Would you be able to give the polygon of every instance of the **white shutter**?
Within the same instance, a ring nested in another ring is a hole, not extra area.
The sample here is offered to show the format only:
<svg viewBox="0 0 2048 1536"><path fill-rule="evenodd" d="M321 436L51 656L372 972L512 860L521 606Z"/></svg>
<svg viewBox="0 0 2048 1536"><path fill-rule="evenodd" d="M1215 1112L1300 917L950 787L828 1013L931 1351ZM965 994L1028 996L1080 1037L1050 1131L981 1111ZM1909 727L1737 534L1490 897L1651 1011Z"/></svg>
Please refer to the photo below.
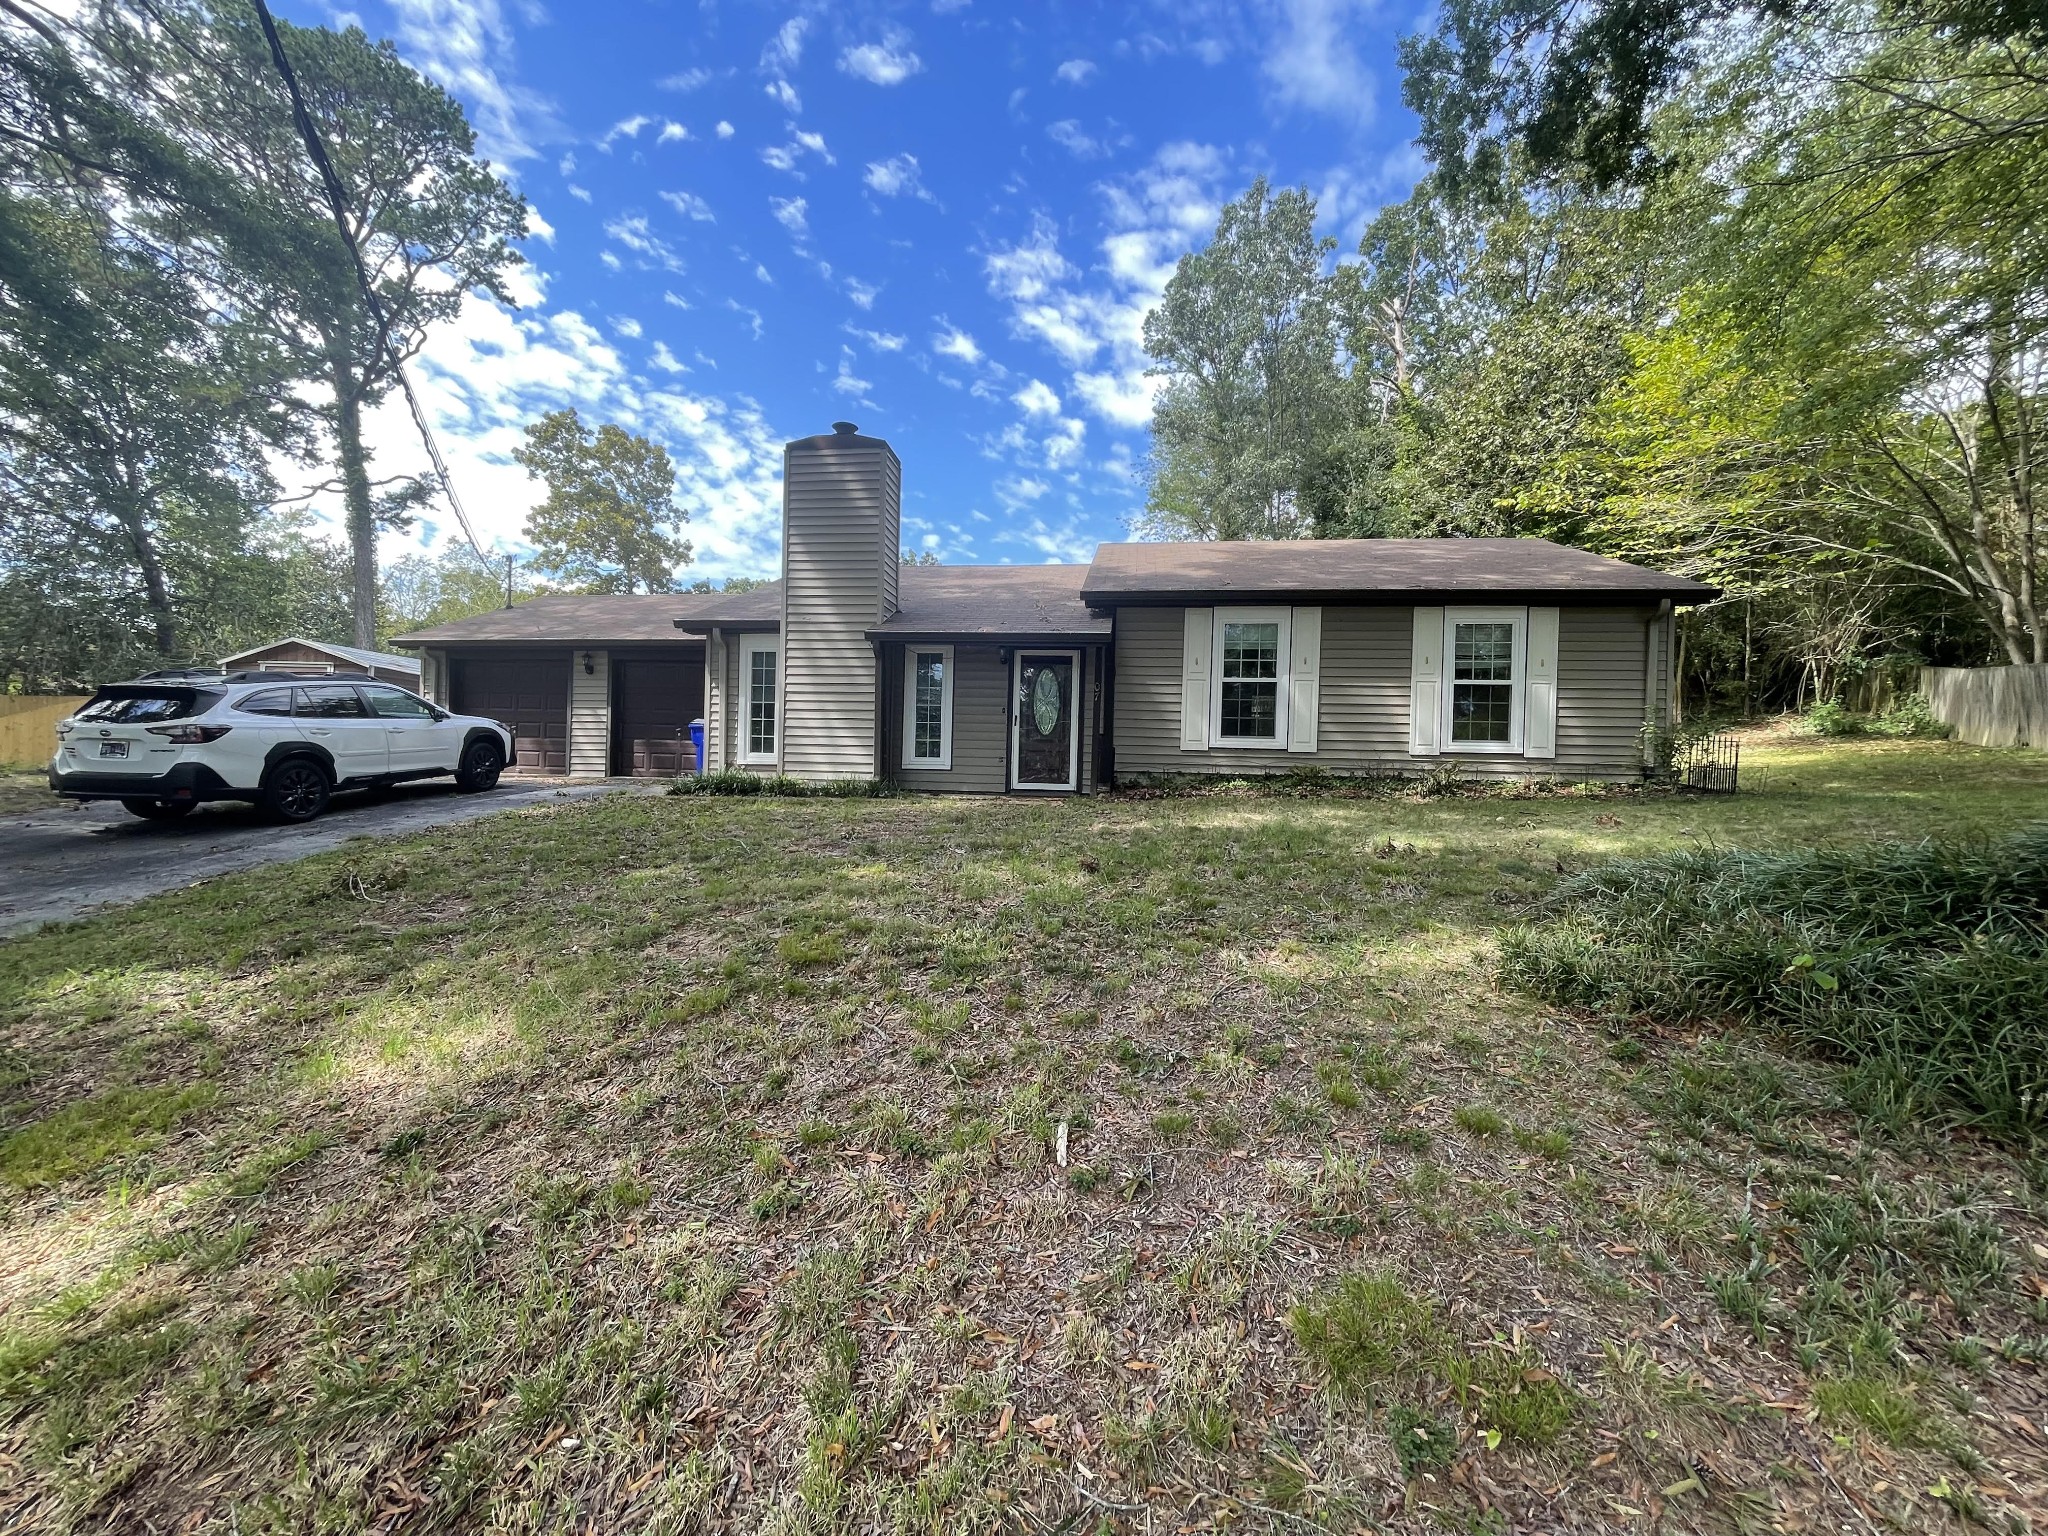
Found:
<svg viewBox="0 0 2048 1536"><path fill-rule="evenodd" d="M1213 610L1208 608L1187 608L1184 612L1183 666L1180 745L1183 751L1206 750L1208 746Z"/></svg>
<svg viewBox="0 0 2048 1536"><path fill-rule="evenodd" d="M1444 626L1444 610L1440 607L1418 607L1413 610L1413 636L1411 662L1411 725L1410 756L1434 756L1437 752L1442 693Z"/></svg>
<svg viewBox="0 0 2048 1536"><path fill-rule="evenodd" d="M1531 607L1528 615L1524 734L1524 757L1551 760L1556 754L1557 681L1560 609L1553 607Z"/></svg>
<svg viewBox="0 0 2048 1536"><path fill-rule="evenodd" d="M1290 693L1287 750L1296 753L1314 753L1317 749L1317 724L1320 676L1320 607L1297 607L1292 610L1291 625Z"/></svg>

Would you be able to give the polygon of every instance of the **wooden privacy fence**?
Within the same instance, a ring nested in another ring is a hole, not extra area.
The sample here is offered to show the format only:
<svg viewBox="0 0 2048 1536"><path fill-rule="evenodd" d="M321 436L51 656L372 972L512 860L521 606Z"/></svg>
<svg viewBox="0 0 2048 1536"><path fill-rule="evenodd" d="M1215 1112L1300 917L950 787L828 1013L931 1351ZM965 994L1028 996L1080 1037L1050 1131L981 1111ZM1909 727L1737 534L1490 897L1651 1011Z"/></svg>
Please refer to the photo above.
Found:
<svg viewBox="0 0 2048 1536"><path fill-rule="evenodd" d="M55 725L88 702L90 696L72 696L0 695L0 766L45 766L56 749Z"/></svg>
<svg viewBox="0 0 2048 1536"><path fill-rule="evenodd" d="M2048 663L1977 668L1922 668L1920 688L1936 718L1951 726L1957 739L1976 744L1999 747L2029 746L2048 749Z"/></svg>

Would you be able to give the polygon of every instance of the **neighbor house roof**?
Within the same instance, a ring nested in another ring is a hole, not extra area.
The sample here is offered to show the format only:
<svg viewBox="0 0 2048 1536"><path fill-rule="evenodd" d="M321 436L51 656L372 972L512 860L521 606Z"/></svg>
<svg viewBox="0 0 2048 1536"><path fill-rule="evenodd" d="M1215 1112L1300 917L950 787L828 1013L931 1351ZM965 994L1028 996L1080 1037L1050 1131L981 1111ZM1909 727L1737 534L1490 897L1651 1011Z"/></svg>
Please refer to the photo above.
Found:
<svg viewBox="0 0 2048 1536"><path fill-rule="evenodd" d="M224 670L232 670L237 663L284 645L296 645L319 651L354 663L365 668L380 667L418 671L420 666L419 658L344 645L298 636L289 636L250 648L223 658L220 664Z"/></svg>
<svg viewBox="0 0 2048 1536"><path fill-rule="evenodd" d="M1418 598L1486 598L1523 601L1551 598L1579 602L1668 598L1697 603L1719 595L1717 588L1540 539L1490 538L1433 538L1102 544L1080 589L1085 600L1103 605L1181 602L1222 597L1348 601L1412 601Z"/></svg>
<svg viewBox="0 0 2048 1536"><path fill-rule="evenodd" d="M723 593L603 595L566 594L535 597L512 606L395 637L393 643L410 646L453 644L618 644L652 642L671 643L692 637L678 634L676 620L701 610L722 597Z"/></svg>

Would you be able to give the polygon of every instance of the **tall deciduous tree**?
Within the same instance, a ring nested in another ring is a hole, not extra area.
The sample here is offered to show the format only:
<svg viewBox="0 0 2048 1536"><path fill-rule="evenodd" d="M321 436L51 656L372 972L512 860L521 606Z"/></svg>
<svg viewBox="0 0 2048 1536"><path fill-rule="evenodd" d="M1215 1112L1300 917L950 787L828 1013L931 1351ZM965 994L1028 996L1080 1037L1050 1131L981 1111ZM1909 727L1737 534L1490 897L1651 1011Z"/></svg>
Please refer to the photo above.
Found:
<svg viewBox="0 0 2048 1536"><path fill-rule="evenodd" d="M1346 389L1337 359L1338 322L1324 265L1335 243L1314 233L1315 204L1304 189L1271 193L1263 178L1223 211L1210 245L1183 256L1158 305L1144 320L1144 344L1163 383L1152 420L1153 466L1145 522L1154 531L1174 537L1232 539L1308 536L1316 530L1318 506L1344 483L1330 474L1330 459L1346 426Z"/></svg>
<svg viewBox="0 0 2048 1536"><path fill-rule="evenodd" d="M663 447L609 422L590 432L572 408L549 413L526 429L526 443L514 451L515 460L547 487L547 495L528 517L524 534L535 547L534 566L584 591L610 593L673 591L676 567L689 563L692 546L677 535L685 516L674 504L674 468Z"/></svg>
<svg viewBox="0 0 2048 1536"><path fill-rule="evenodd" d="M259 192L283 236L267 268L222 274L273 320L323 394L354 563L354 627L357 644L375 643L377 586L376 537L379 526L401 520L422 494L409 484L380 498L363 435L363 414L392 388L398 363L416 354L433 326L451 320L474 290L510 303L506 275L521 259L511 244L527 232L525 205L476 153L474 134L455 100L355 25L337 30L277 24L312 119L345 190L347 226L383 309L381 324L368 307L254 14L239 8L172 10L153 6L163 25L142 28L137 57L176 81L163 108L214 159Z"/></svg>

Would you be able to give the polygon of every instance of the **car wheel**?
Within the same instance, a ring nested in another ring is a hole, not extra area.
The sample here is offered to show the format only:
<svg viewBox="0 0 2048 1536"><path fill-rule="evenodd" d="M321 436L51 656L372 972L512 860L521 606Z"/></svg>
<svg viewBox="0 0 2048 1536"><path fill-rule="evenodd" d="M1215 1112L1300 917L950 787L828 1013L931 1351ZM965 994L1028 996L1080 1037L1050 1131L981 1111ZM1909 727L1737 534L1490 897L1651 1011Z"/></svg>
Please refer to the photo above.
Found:
<svg viewBox="0 0 2048 1536"><path fill-rule="evenodd" d="M496 742L480 739L469 744L464 750L455 776L458 787L467 792L488 791L496 786L504 767L504 753Z"/></svg>
<svg viewBox="0 0 2048 1536"><path fill-rule="evenodd" d="M189 801L180 802L151 799L132 798L122 800L123 807L131 814L147 820L172 820L188 814L195 809L195 802Z"/></svg>
<svg viewBox="0 0 2048 1536"><path fill-rule="evenodd" d="M289 822L303 822L317 817L327 806L331 791L328 777L320 765L307 758L289 759L272 770L265 784L264 803L266 809L278 819Z"/></svg>

